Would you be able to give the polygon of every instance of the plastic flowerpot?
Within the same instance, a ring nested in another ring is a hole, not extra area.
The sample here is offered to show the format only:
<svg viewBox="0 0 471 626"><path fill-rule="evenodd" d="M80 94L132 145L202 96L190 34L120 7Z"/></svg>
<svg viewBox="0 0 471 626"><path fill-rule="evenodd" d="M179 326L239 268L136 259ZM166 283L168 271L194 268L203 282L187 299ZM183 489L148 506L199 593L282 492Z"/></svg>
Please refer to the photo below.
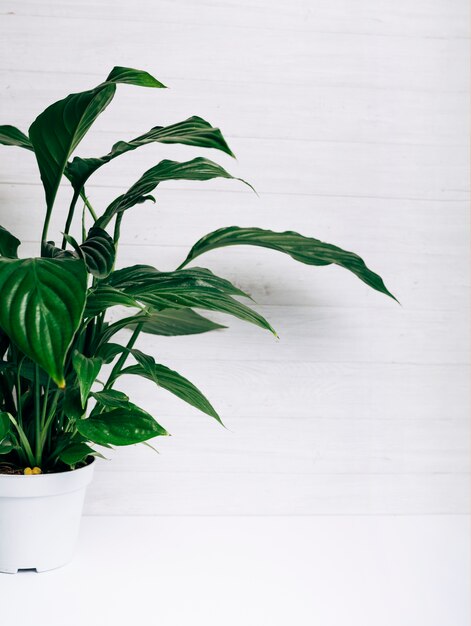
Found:
<svg viewBox="0 0 471 626"><path fill-rule="evenodd" d="M0 572L15 573L23 569L34 569L39 572L57 568L66 564L72 559L77 542L86 488L92 479L95 462L93 458L89 464L79 469L57 473L33 475L0 475Z"/></svg>

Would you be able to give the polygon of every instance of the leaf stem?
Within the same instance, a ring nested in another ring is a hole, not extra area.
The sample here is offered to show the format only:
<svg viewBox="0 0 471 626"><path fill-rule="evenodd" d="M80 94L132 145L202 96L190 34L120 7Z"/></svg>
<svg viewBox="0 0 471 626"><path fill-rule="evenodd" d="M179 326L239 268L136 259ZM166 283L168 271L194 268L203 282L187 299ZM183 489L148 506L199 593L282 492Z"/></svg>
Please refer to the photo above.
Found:
<svg viewBox="0 0 471 626"><path fill-rule="evenodd" d="M82 189L80 193L80 195L91 215L96 222L98 218L98 217L85 194L84 190Z"/></svg>
<svg viewBox="0 0 471 626"><path fill-rule="evenodd" d="M136 324L136 326L125 348L112 370L104 386L104 390L110 389L114 382L117 376L125 363L130 351L134 345L143 327L143 323Z"/></svg>
<svg viewBox="0 0 471 626"><path fill-rule="evenodd" d="M42 413L41 420L41 428L43 428L45 423L47 407L48 400L48 396L50 387L51 378L49 376L48 379L45 389L44 394L44 400Z"/></svg>
<svg viewBox="0 0 471 626"><path fill-rule="evenodd" d="M40 442L41 436L41 421L40 398L40 386L39 371L39 367L36 363L35 366L34 384L35 392L34 406L35 414L35 440L36 462L40 467L41 459L41 446Z"/></svg>
<svg viewBox="0 0 471 626"><path fill-rule="evenodd" d="M51 209L48 209L46 215L43 227L41 238L41 254L43 254L44 248L44 244L46 243L49 224L52 211L52 206Z"/></svg>
<svg viewBox="0 0 471 626"><path fill-rule="evenodd" d="M55 412L61 391L60 389L57 389L50 407L48 416L45 422L41 435L40 443L41 447L41 454L42 452L51 423L55 415Z"/></svg>
<svg viewBox="0 0 471 626"><path fill-rule="evenodd" d="M80 195L80 191L74 190L74 192L70 205L67 217L63 235L62 246L61 244L62 249L65 249L67 241L66 236L69 232L70 228L73 218L76 204Z"/></svg>
<svg viewBox="0 0 471 626"><path fill-rule="evenodd" d="M25 357L22 357L19 362L19 364L17 360L17 373L16 371L17 377L16 384L17 406L17 415L19 423L21 427L23 426L22 411L22 405L21 382L21 366Z"/></svg>
<svg viewBox="0 0 471 626"><path fill-rule="evenodd" d="M115 249L115 256L113 264L112 271L114 271L116 262L118 247L118 245L120 237L120 231L121 223L123 216L123 214L125 213L121 212L116 215L113 238Z"/></svg>

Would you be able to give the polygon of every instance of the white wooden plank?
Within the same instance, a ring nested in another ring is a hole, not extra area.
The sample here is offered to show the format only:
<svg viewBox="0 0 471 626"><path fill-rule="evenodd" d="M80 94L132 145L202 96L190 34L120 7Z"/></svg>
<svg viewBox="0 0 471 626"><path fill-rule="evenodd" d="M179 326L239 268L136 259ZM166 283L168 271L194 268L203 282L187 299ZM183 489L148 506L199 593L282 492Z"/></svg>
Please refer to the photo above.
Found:
<svg viewBox="0 0 471 626"><path fill-rule="evenodd" d="M149 66L148 60L162 68L161 80L165 83L171 76L181 77L191 74L199 79L258 81L280 84L285 88L294 83L361 85L414 89L464 90L466 78L463 66L454 62L456 58L465 59L467 44L465 39L402 38L399 46L396 38L341 35L337 32L308 34L301 37L289 30L283 37L277 30L264 30L262 38L258 29L222 28L218 25L202 24L195 33L195 25L174 23L160 29L151 21L110 20L104 30L102 20L40 17L10 14L3 17L3 29L7 28L9 41L17 43L12 47L3 45L3 67L7 69L33 69L41 60L28 58L25 47L36 50L47 63L47 69L63 72L89 72L91 67L102 76L115 64L117 55L131 67ZM87 46L80 37L71 37L71 33L86 32Z"/></svg>
<svg viewBox="0 0 471 626"><path fill-rule="evenodd" d="M298 140L284 141L281 150L279 141L268 139L240 139L232 140L232 146L239 159L236 163L224 154L216 159L234 175L249 180L259 192L268 194L279 193L356 197L381 197L427 200L466 200L468 196L467 148L443 146L323 143L320 148ZM90 190L96 185L130 186L148 169L162 159L155 157L155 146L145 146L139 150L128 153L96 172ZM34 157L22 150L10 148L8 159L2 167L0 182L33 183L38 181L38 175L35 171ZM157 153L173 160L187 160L201 155L201 149L171 145ZM245 194L251 191L240 182L217 179L203 184L207 189L234 189ZM182 189L195 188L195 182L173 181L161 185L168 189L178 188ZM86 155L106 153L110 142L101 148L94 144L81 153Z"/></svg>
<svg viewBox="0 0 471 626"><path fill-rule="evenodd" d="M220 194L164 191L157 205L139 206L128 212L124 220L117 267L146 262L163 270L172 270L183 260L192 244L201 236L226 224L255 225L281 231L291 229L318 237L359 253L371 268L381 274L389 287L407 309L455 310L468 307L469 270L462 260L467 253L467 231L462 227L468 218L467 204L456 204L453 210L454 219L445 219L451 210L447 203L416 203L413 212L408 201L376 201L274 197L260 199ZM234 247L212 252L197 259L194 264L210 267L214 272L230 279L253 296L256 302L265 305L286 305L390 308L391 302L370 290L347 271L336 268L314 268L294 262L287 256L272 251L250 247ZM42 228L43 210L31 212L30 208L43 201L29 188L4 186L0 188L0 196L7 206L15 206L15 210L2 216L2 225L29 241L21 246L21 255L35 255L39 249L37 238ZM65 204L59 204L51 225L50 237L57 241L63 228ZM97 207L106 204L99 201L102 194L91 193Z"/></svg>
<svg viewBox="0 0 471 626"><path fill-rule="evenodd" d="M307 85L291 85L289 89L281 89L279 85L253 83L249 86L233 81L215 81L210 84L192 79L171 78L169 89L152 92L145 90L119 90L114 102L94 125L93 134L113 132L113 136L103 138L105 150L117 135L124 139L136 136L156 125L170 124L196 114L204 117L223 130L230 143L233 137L257 137L288 138L306 141L320 141L419 144L465 144L469 133L466 113L469 106L468 92L441 92L438 99L427 91L386 88L382 92L373 85L363 86L338 84L327 87L319 85L313 90ZM104 76L44 72L4 70L0 71L0 91L2 98L2 122L8 121L26 130L39 112L51 103L81 89L89 89ZM34 99L29 95L34 88Z"/></svg>
<svg viewBox="0 0 471 626"><path fill-rule="evenodd" d="M402 475L324 475L316 476L292 475L241 473L229 474L191 473L108 472L99 470L90 488L85 510L87 515L249 515L390 514L461 514L469 511L469 480L467 475L460 474Z"/></svg>
<svg viewBox="0 0 471 626"><path fill-rule="evenodd" d="M161 345L154 351L144 342L142 348L155 355L156 359L190 379L210 400L231 428L244 429L244 423L239 420L267 419L267 429L272 418L285 419L288 429L291 417L300 419L355 420L425 420L423 422L456 419L466 420L470 410L469 385L469 368L455 365L410 365L404 364L316 363L297 361L268 361L261 358L253 362L230 360L230 351L222 348L218 360L210 360L204 356L204 337L200 340L202 357L197 360L189 360L187 354L177 356L170 348L163 355ZM185 417L213 428L212 420L149 381L134 377L122 377L116 386L124 391L136 402L144 406L161 420L172 418L172 427Z"/></svg>
<svg viewBox="0 0 471 626"><path fill-rule="evenodd" d="M463 364L469 361L468 344L469 328L467 311L430 311L426 310L408 311L391 301L391 306L382 310L327 307L257 307L258 312L268 317L281 338L277 341L269 332L235 319L230 321L230 331L213 332L203 336L160 338L146 336L142 344L149 352L153 352L163 359L171 355L196 361L206 358L221 358L221 353L228 359L257 361L261 358L283 362L292 360L320 363L374 363ZM228 321L227 316L211 316L224 323Z"/></svg>
<svg viewBox="0 0 471 626"><path fill-rule="evenodd" d="M125 213L120 241L126 258L141 254L152 254L152 248L159 249L155 254L159 265L170 269L175 262L181 263L184 252L177 247L189 249L200 237L223 226L233 225L262 227L278 231L293 230L367 254L382 254L386 262L389 252L399 263L401 258L419 260L442 255L451 258L465 255L468 245L466 226L468 219L467 201L414 201L401 199L316 197L285 194L263 194L258 198L253 194L239 193L230 187L213 193L203 183L191 190L159 188L155 191L158 204L148 203L137 205ZM6 185L0 185L1 202L10 209L3 211L3 223L27 242L36 242L44 217L44 193L40 185ZM66 185L60 192L52 217L50 235L57 238L63 229L71 194L70 189ZM88 191L89 198L99 214L103 212L110 201L126 188L125 184L110 189L93 187ZM267 250L237 247L229 248L200 257L200 261L223 262L225 256L242 250L244 255L251 255L254 250L263 263L264 256L272 260L277 257ZM80 235L80 218L77 214L73 227L76 234ZM133 252L128 246L139 248Z"/></svg>
<svg viewBox="0 0 471 626"><path fill-rule="evenodd" d="M281 417L257 417L257 402L252 406L253 416L241 420L237 417L225 419L227 431L205 416L180 417L170 418L165 414L157 400L147 406L173 436L156 439L152 444L160 451L159 456L140 445L115 451L101 450L111 461L100 466L102 472L136 472L153 473L157 481L161 473L231 473L275 475L288 473L305 475L308 481L312 475L337 474L406 474L465 473L469 471L469 424L467 419L418 420L412 417L388 420L347 418L339 420L299 418L291 414Z"/></svg>
<svg viewBox="0 0 471 626"><path fill-rule="evenodd" d="M223 1L204 3L195 3L190 0L179 1L161 0L137 0L132 5L118 0L114 2L100 0L80 2L76 0L50 0L40 3L24 0L20 3L4 0L0 4L6 12L25 17L40 16L52 18L86 18L94 21L102 20L108 23L117 20L152 23L158 23L159 28L174 24L205 25L209 24L249 29L305 32L356 35L362 36L423 37L436 37L441 39L451 37L466 37L468 32L465 26L468 13L466 4L459 0L453 0L445 5L439 2L431 3L424 0L416 0L413 12L408 1L378 3L373 0L362 0L361 9L344 0L319 0L315 3L304 0L297 0L288 4L261 0L255 4L246 0L237 2Z"/></svg>

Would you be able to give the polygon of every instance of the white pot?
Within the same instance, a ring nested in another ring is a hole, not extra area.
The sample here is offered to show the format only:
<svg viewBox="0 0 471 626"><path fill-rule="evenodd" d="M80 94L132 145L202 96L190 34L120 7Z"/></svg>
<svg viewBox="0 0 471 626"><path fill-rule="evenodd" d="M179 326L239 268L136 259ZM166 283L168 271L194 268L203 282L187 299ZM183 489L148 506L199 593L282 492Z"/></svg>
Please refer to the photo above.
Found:
<svg viewBox="0 0 471 626"><path fill-rule="evenodd" d="M51 474L29 475L8 475L0 474L0 572L15 573L21 569L35 569L39 572L57 568L69 562L73 555L77 541L86 487L91 482L95 465L94 460L86 466L75 470Z"/></svg>

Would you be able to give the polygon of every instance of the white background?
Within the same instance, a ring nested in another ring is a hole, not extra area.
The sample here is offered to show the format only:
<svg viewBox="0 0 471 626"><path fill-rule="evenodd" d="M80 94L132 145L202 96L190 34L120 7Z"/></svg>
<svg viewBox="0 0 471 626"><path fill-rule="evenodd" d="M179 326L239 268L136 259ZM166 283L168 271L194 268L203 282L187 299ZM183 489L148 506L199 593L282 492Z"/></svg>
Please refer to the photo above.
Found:
<svg viewBox="0 0 471 626"><path fill-rule="evenodd" d="M296 230L356 251L381 275L403 306L375 292L340 267L312 268L275 253L251 247L216 251L198 261L250 292L281 336L278 342L265 332L226 317L230 330L187 338L146 338L138 345L189 378L207 394L224 419L228 430L145 381L132 378L122 387L175 435L158 443L160 457L142 447L119 451L112 462L100 464L85 507L88 515L234 514L461 514L467 512L468 430L468 378L467 71L467 2L463 0L321 0L208 2L135 0L130 2L60 0L15 2L2 0L0 51L1 123L11 123L26 131L33 118L52 101L98 84L115 64L147 69L171 88L165 91L119 86L117 96L78 151L81 156L101 156L117 139L129 139L157 124L173 123L195 113L222 128L239 160L207 152L208 156L254 184L260 198L235 181L163 184L157 193L158 204L135 207L125 216L119 265L141 262L172 270L201 234L231 224ZM2 148L0 176L1 224L26 241L22 254L35 253L45 204L33 157L22 150ZM101 210L161 158L189 159L204 151L184 147L153 145L125 156L102 169L87 189L94 205ZM59 238L69 195L64 189L50 235Z"/></svg>
<svg viewBox="0 0 471 626"><path fill-rule="evenodd" d="M114 142L198 114L223 130L239 160L215 153L207 155L255 185L259 198L235 181L161 184L155 205L136 206L125 216L119 264L150 263L161 269L174 269L198 237L221 226L236 224L302 232L357 252L381 275L403 306L375 292L340 267L308 268L278 253L252 248L218 250L198 260L251 293L282 338L277 342L266 332L227 318L228 330L189 338L145 338L138 346L191 379L208 395L224 419L228 430L145 381L131 379L122 387L175 435L158 442L159 456L142 446L119 451L111 462L100 464L88 496L78 557L70 566L53 572L0 577L1 622L76 626L86 623L230 626L468 626L469 618L468 472L469 468L469 298L467 66L468 9L466 0L186 0L164 1L0 0L0 123L11 123L26 131L35 116L53 101L100 83L115 64L147 69L171 88L157 91L119 85L117 96L78 151L83 157L105 154ZM24 240L22 255L36 254L44 209L43 194L33 156L13 148L0 149L0 223ZM155 144L126 155L103 168L87 189L94 205L101 210L161 158L190 159L203 151ZM64 188L50 234L58 240L70 195Z"/></svg>

